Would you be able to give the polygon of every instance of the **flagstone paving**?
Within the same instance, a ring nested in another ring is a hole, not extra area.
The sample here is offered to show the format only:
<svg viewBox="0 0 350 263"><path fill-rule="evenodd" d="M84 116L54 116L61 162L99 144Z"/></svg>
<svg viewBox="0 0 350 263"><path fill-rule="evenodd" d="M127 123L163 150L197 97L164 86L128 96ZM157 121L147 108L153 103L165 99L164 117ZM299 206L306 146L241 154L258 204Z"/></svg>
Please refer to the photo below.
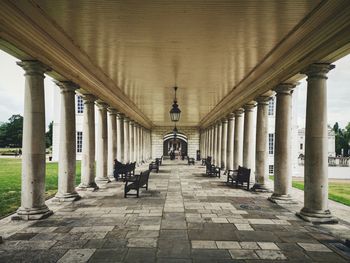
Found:
<svg viewBox="0 0 350 263"><path fill-rule="evenodd" d="M239 189L231 188L225 185L225 175L220 179L204 176L204 168L198 164L189 167L183 162L164 161L159 173L151 173L148 191L141 191L140 198L123 198L123 182L112 182L102 187L96 192L81 192L82 199L72 204L59 205L55 209L55 214L47 219L35 222L7 222L8 231L2 233L4 240L0 247L0 262L168 262L215 262L219 263L230 262L275 262L279 261L296 262L350 262L349 248L338 238L330 234L322 227L305 222L295 216L294 211L288 207L282 207L267 200L269 193L255 193ZM346 221L333 227L343 233L350 229Z"/></svg>

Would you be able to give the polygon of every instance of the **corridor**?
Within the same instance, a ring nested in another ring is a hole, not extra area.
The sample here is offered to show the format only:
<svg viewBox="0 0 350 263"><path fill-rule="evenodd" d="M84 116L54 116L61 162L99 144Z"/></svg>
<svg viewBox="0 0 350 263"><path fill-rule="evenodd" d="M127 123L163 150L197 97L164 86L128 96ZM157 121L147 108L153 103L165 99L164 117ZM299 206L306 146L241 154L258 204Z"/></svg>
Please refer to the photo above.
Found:
<svg viewBox="0 0 350 263"><path fill-rule="evenodd" d="M226 176L217 179L204 176L205 168L198 163L194 166L189 166L183 161L164 161L158 174L151 173L148 191L142 191L139 200L133 197L123 198L124 183L114 181L96 192L80 191L81 200L68 204L64 207L56 206L54 216L37 222L13 221L7 223L7 229L11 229L15 232L4 236L4 243L0 245L0 262L175 262L267 262L266 260L284 260L296 262L347 262L350 258L346 258L346 251L341 252L341 243L334 237L326 233L322 228L300 219L291 211L267 200L270 193L254 193L239 189L231 188L225 185ZM137 169L146 169L146 165Z"/></svg>

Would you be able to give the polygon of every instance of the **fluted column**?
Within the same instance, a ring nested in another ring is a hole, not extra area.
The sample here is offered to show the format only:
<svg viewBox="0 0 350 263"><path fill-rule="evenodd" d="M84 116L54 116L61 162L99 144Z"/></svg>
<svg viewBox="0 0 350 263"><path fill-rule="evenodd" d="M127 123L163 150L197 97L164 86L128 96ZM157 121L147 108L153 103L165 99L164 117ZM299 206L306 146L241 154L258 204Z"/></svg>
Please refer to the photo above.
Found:
<svg viewBox="0 0 350 263"><path fill-rule="evenodd" d="M234 169L238 169L238 166L242 166L243 146L243 114L244 110L241 108L234 112L235 116L235 120L234 137Z"/></svg>
<svg viewBox="0 0 350 263"><path fill-rule="evenodd" d="M227 169L227 154L226 156L227 150L227 133L228 119L226 118L224 118L221 125L222 126L221 139L221 168L223 169Z"/></svg>
<svg viewBox="0 0 350 263"><path fill-rule="evenodd" d="M124 139L123 137L124 143L124 163L126 163L130 162L130 148L129 143L130 139L129 132L129 118L125 117L124 120L124 126L123 124L124 132Z"/></svg>
<svg viewBox="0 0 350 263"><path fill-rule="evenodd" d="M304 72L307 76L308 85L307 90L306 122L305 133L305 151L304 174L304 206L298 215L305 220L316 223L334 223L338 220L333 217L328 207L328 144L327 111L327 73L336 66L328 64L311 64Z"/></svg>
<svg viewBox="0 0 350 263"><path fill-rule="evenodd" d="M17 217L26 220L33 220L45 218L51 215L52 211L48 209L45 203L45 167L46 163L45 148L45 107L44 84L44 73L49 69L38 61L24 61L16 63L24 69L25 73L24 115L23 121L22 158L21 207L17 210Z"/></svg>
<svg viewBox="0 0 350 263"><path fill-rule="evenodd" d="M251 174L253 175L253 170L254 149L255 144L254 135L254 109L256 105L255 102L244 105L244 124L243 145L243 166L247 168L251 169Z"/></svg>
<svg viewBox="0 0 350 263"><path fill-rule="evenodd" d="M95 181L100 184L106 183L110 181L107 175L107 155L108 151L107 147L108 143L107 126L107 109L108 105L102 101L98 101L96 104L98 109L98 124L97 141L97 145L96 168L96 179Z"/></svg>
<svg viewBox="0 0 350 263"><path fill-rule="evenodd" d="M124 115L120 113L117 113L117 160L120 162L125 163L124 152Z"/></svg>
<svg viewBox="0 0 350 263"><path fill-rule="evenodd" d="M218 159L217 161L218 157L217 150L218 132L218 126L216 123L213 127L213 143L212 141L213 149L213 162L217 167Z"/></svg>
<svg viewBox="0 0 350 263"><path fill-rule="evenodd" d="M256 140L255 161L255 183L252 190L257 191L263 191L261 192L269 191L266 185L268 178L268 112L269 100L272 98L269 96L261 96L256 99L257 103L258 101L257 110Z"/></svg>
<svg viewBox="0 0 350 263"><path fill-rule="evenodd" d="M75 91L79 86L69 81L56 82L55 83L60 87L61 93L60 127L59 150L58 179L58 190L55 196L55 201L74 201L80 199L79 194L75 190L76 166L76 136L75 103Z"/></svg>
<svg viewBox="0 0 350 263"><path fill-rule="evenodd" d="M141 125L140 130L140 138L141 142L140 140L141 152L140 152L141 154L141 163L144 163L144 131L143 133L144 129Z"/></svg>
<svg viewBox="0 0 350 263"><path fill-rule="evenodd" d="M139 149L140 151L139 142L140 142L139 135L140 135L139 132L139 126L137 123L135 126L135 139L136 137L135 142L135 160L138 165L140 163L139 156Z"/></svg>
<svg viewBox="0 0 350 263"><path fill-rule="evenodd" d="M222 126L221 122L218 122L217 125L217 131L216 146L216 152L217 156L216 161L216 166L221 167L221 143L222 139L221 135L222 131Z"/></svg>
<svg viewBox="0 0 350 263"><path fill-rule="evenodd" d="M117 112L116 110L112 108L108 108L108 115L109 119L108 126L108 166L107 164L108 172L108 176L109 178L113 178L114 165L114 161L117 157L117 147L119 147L119 145L117 145L117 125L116 120Z"/></svg>
<svg viewBox="0 0 350 263"><path fill-rule="evenodd" d="M275 130L275 140L274 163L274 192L269 200L280 203L293 203L292 199L290 195L292 183L292 111L292 91L295 87L295 84L287 83L282 83L277 86L275 90L276 92L276 107Z"/></svg>
<svg viewBox="0 0 350 263"><path fill-rule="evenodd" d="M81 173L81 182L78 189L85 190L88 188L99 189L95 182L95 115L94 106L95 96L88 94L84 94L82 97L84 102L83 121L83 141L82 150Z"/></svg>
<svg viewBox="0 0 350 263"><path fill-rule="evenodd" d="M133 127L134 137L134 146L133 157L134 161L138 164L137 156L138 148L138 140L137 125L138 124L134 123L134 129Z"/></svg>
<svg viewBox="0 0 350 263"><path fill-rule="evenodd" d="M228 117L227 137L227 155L226 153L227 159L227 170L232 170L234 169L233 165L234 149L234 115L232 112Z"/></svg>

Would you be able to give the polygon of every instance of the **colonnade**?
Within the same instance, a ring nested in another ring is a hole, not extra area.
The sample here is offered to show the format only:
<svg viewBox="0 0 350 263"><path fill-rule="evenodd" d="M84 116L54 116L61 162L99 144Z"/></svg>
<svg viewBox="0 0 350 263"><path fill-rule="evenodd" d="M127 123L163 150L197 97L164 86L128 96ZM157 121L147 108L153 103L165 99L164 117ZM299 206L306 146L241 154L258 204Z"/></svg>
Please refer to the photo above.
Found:
<svg viewBox="0 0 350 263"><path fill-rule="evenodd" d="M255 183L251 190L260 191L269 191L266 185L268 172L268 103L275 91L276 97L275 140L274 163L274 187L273 192L269 200L279 203L294 203L291 193L292 181L292 95L297 83L281 83L266 93L259 95L252 101L232 111L229 115L210 125L202 131L200 136L202 156L211 156L215 165L227 170L238 169L238 165L249 168L253 171L251 178L255 176ZM324 223L337 221L328 210L328 167L327 98L327 89L326 85L327 73L335 66L325 63L314 63L301 72L307 75L307 98L305 140L304 206L297 215L307 221ZM256 124L254 126L254 112L257 105Z"/></svg>
<svg viewBox="0 0 350 263"><path fill-rule="evenodd" d="M82 95L84 105L83 118L83 132L81 172L81 181L78 190L98 190L98 185L108 183L113 175L113 168L114 158L124 163L131 162L141 163L151 158L151 132L92 94L83 93ZM25 70L25 90L22 157L22 180L21 205L15 218L30 220L41 219L49 216L53 212L45 205L45 169L46 165L45 130L45 117L44 74L50 69L38 61L22 61L17 64ZM61 91L60 134L59 142L58 191L54 200L58 202L74 201L81 198L75 188L76 168L76 131L75 108L75 93L79 86L70 81L55 81ZM98 108L97 121L97 137L95 137L95 104Z"/></svg>

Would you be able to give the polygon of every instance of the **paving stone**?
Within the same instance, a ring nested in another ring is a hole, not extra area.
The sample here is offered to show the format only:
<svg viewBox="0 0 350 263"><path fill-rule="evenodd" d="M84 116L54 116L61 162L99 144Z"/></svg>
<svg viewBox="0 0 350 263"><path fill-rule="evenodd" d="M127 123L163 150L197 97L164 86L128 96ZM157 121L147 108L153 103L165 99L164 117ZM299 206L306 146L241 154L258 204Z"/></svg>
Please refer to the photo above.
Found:
<svg viewBox="0 0 350 263"><path fill-rule="evenodd" d="M173 258L175 259L167 258L157 258L157 263L192 263L192 260L190 259L177 259Z"/></svg>
<svg viewBox="0 0 350 263"><path fill-rule="evenodd" d="M318 252L333 252L329 248L322 244L318 243L298 243L298 245L302 247L305 251Z"/></svg>
<svg viewBox="0 0 350 263"><path fill-rule="evenodd" d="M231 259L230 253L226 250L212 249L192 249L192 258L195 259L201 258L202 259L216 259L214 260L223 259Z"/></svg>
<svg viewBox="0 0 350 263"><path fill-rule="evenodd" d="M107 262L121 262L125 256L127 252L127 249L123 248L117 248L115 249L97 249L91 257L89 261L90 262L102 262L100 263Z"/></svg>
<svg viewBox="0 0 350 263"><path fill-rule="evenodd" d="M196 240L192 240L191 242L193 250L194 249L217 249L217 247L215 241Z"/></svg>
<svg viewBox="0 0 350 263"><path fill-rule="evenodd" d="M219 249L240 249L241 247L238 242L234 241L216 241L216 244Z"/></svg>
<svg viewBox="0 0 350 263"><path fill-rule="evenodd" d="M127 246L130 247L138 247L153 248L157 246L157 239L155 238L146 238L140 237L142 238L132 238L128 239L128 243Z"/></svg>
<svg viewBox="0 0 350 263"><path fill-rule="evenodd" d="M243 250L244 249L249 250L253 250L260 249L260 248L256 242L239 242L239 244Z"/></svg>
<svg viewBox="0 0 350 263"><path fill-rule="evenodd" d="M73 262L77 263L82 262L87 262L92 255L95 251L95 249L70 249L61 259L56 262L59 263L69 263Z"/></svg>
<svg viewBox="0 0 350 263"><path fill-rule="evenodd" d="M173 239L175 240L169 239L159 239L158 242L158 248L157 255L158 257L171 258L189 258L190 256L191 251L190 244L187 240L181 240Z"/></svg>
<svg viewBox="0 0 350 263"><path fill-rule="evenodd" d="M259 257L259 258L263 259L272 260L285 260L287 259L284 254L280 251L268 250L256 250L255 252Z"/></svg>
<svg viewBox="0 0 350 263"><path fill-rule="evenodd" d="M276 242L280 241L279 239L274 233L265 231L237 231L236 233L238 237L238 240L245 241L257 241L264 242L262 241L271 242Z"/></svg>
<svg viewBox="0 0 350 263"><path fill-rule="evenodd" d="M248 224L234 224L237 229L237 230L242 231L254 231L254 229Z"/></svg>
<svg viewBox="0 0 350 263"><path fill-rule="evenodd" d="M83 248L83 247L87 242L89 240L75 240L71 241L67 240L60 240L51 248L54 249L76 249Z"/></svg>
<svg viewBox="0 0 350 263"><path fill-rule="evenodd" d="M86 232L88 233L84 233L81 237L81 239L102 239L106 236L107 232Z"/></svg>
<svg viewBox="0 0 350 263"><path fill-rule="evenodd" d="M200 229L192 229L188 231L189 235L189 239L194 240L208 240L229 241L238 241L237 236L234 230L236 229L230 224L221 224L209 223L207 224L203 224L203 227Z"/></svg>
<svg viewBox="0 0 350 263"><path fill-rule="evenodd" d="M275 243L271 242L257 242L260 248L264 250L280 250L280 249Z"/></svg>
<svg viewBox="0 0 350 263"><path fill-rule="evenodd" d="M335 262L340 263L344 262L348 262L350 261L343 258L335 253L323 252L322 253L318 252L314 252L308 251L310 252L306 252L307 256L311 258L313 261L320 262Z"/></svg>
<svg viewBox="0 0 350 263"><path fill-rule="evenodd" d="M83 247L83 248L87 248L98 249L102 248L106 241L105 239L90 239L92 240L88 240L88 241Z"/></svg>
<svg viewBox="0 0 350 263"><path fill-rule="evenodd" d="M0 252L0 262L8 262L15 263L13 262L30 263L36 262L49 263L55 263L68 251L66 250L62 250L56 249L58 250L17 250L15 254L11 251L6 251Z"/></svg>
<svg viewBox="0 0 350 263"><path fill-rule="evenodd" d="M188 240L188 235L186 230L161 230L160 232L159 239L165 239L182 240Z"/></svg>
<svg viewBox="0 0 350 263"><path fill-rule="evenodd" d="M29 240L38 234L36 233L16 233L7 238L7 240Z"/></svg>
<svg viewBox="0 0 350 263"><path fill-rule="evenodd" d="M246 260L253 259L258 259L258 257L254 250L246 250L243 249L239 250L229 250L229 252L231 255L233 259L248 259Z"/></svg>
<svg viewBox="0 0 350 263"><path fill-rule="evenodd" d="M124 262L129 263L154 263L156 260L156 256L155 258L156 253L156 249L138 248L129 248L129 249L126 256L124 260Z"/></svg>

